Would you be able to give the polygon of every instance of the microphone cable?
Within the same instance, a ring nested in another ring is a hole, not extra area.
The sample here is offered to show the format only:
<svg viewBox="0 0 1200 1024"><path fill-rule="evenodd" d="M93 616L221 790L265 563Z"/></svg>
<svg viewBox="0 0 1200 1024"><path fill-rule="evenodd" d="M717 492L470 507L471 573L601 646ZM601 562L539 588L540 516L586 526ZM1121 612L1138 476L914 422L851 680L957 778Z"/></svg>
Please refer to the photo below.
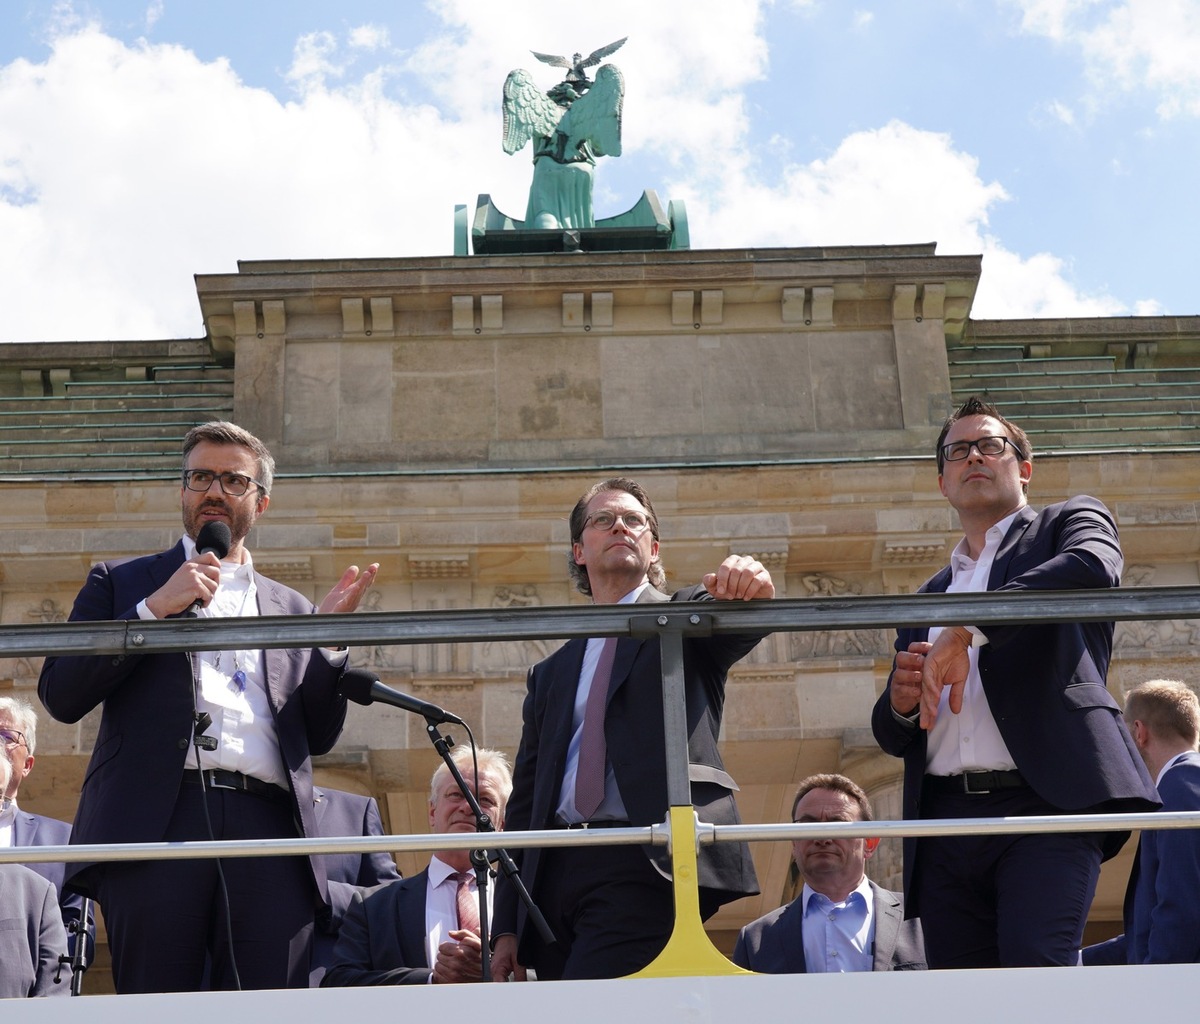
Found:
<svg viewBox="0 0 1200 1024"><path fill-rule="evenodd" d="M208 789L201 763L200 749L216 749L217 741L212 737L203 736L204 731L211 725L211 715L199 712L199 658L193 651L188 657L191 666L193 706L193 735L192 746L195 756L201 791L201 798L208 839L215 842L215 835L208 804ZM236 991L242 990L235 954L230 900L221 858L213 858L215 865L218 883L218 890L224 912L224 933L229 963ZM215 971L216 964L210 954L210 987Z"/></svg>

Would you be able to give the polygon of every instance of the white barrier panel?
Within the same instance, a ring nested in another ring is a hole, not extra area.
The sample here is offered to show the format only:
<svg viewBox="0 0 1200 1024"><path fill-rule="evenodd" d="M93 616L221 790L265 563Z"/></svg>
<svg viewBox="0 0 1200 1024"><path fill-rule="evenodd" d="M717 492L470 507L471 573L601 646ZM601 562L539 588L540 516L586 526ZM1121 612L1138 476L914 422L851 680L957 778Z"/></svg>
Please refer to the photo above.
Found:
<svg viewBox="0 0 1200 1024"><path fill-rule="evenodd" d="M331 1021L427 1021L598 1024L736 1024L751 1015L756 1020L815 1020L878 1024L1030 1024L1088 1019L1089 1024L1125 1024L1146 1018L1148 1006L1156 1020L1191 1020L1200 986L1200 965L924 972L886 974L713 977L490 985L416 986L327 990L91 997L5 1001L23 1024L281 1024L327 1024Z"/></svg>

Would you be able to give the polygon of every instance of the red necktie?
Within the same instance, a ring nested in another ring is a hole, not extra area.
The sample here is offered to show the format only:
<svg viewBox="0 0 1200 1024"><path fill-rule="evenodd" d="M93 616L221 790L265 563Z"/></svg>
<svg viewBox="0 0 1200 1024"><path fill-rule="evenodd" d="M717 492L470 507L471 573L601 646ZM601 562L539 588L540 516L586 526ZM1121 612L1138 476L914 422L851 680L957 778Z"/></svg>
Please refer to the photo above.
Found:
<svg viewBox="0 0 1200 1024"><path fill-rule="evenodd" d="M604 730L604 721L617 638L613 637L605 639L593 676L585 707L578 759L575 793L575 805L583 820L589 820L603 801L606 770L606 744Z"/></svg>
<svg viewBox="0 0 1200 1024"><path fill-rule="evenodd" d="M456 872L453 876L457 883L456 900L459 929L470 931L478 936L480 932L480 924L477 899L471 890L470 883L474 876L473 872L468 871Z"/></svg>

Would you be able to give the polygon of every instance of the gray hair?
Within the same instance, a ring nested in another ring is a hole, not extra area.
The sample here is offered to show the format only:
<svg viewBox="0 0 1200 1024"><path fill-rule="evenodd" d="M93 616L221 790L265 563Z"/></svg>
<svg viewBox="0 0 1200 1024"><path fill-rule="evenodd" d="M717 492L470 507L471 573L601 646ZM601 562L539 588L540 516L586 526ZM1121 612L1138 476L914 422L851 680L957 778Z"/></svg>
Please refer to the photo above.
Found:
<svg viewBox="0 0 1200 1024"><path fill-rule="evenodd" d="M23 697L5 696L0 698L0 712L7 712L13 721L14 727L24 735L26 748L30 755L34 754L36 743L37 715L33 705Z"/></svg>
<svg viewBox="0 0 1200 1024"><path fill-rule="evenodd" d="M507 757L502 751L488 748L477 748L474 761L471 748L465 745L455 746L451 753L452 760L469 783L473 781L475 766L477 760L479 775L489 774L499 785L502 806L506 805L512 790L512 770ZM430 804L435 803L438 787L450 774L449 769L443 761L433 773L430 782Z"/></svg>

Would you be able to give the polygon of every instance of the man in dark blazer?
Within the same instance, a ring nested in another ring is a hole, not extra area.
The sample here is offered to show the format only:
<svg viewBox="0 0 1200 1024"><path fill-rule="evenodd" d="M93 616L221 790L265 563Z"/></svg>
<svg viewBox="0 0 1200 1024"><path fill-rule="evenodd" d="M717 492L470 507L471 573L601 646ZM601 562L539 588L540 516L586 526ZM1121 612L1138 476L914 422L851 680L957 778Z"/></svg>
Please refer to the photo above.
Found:
<svg viewBox="0 0 1200 1024"><path fill-rule="evenodd" d="M1158 796L1105 684L1114 632L1112 622L1024 623L899 630L893 671L872 715L873 733L884 751L905 758L904 809L906 818L990 817L1153 809ZM1128 833L905 839L905 912L921 917L930 968L1074 964L1102 860L1116 854ZM940 489L958 514L964 534L948 566L920 587L921 592L1001 591L1009 594L1119 586L1122 558L1114 521L1100 501L1081 495L1036 513L1026 505L1032 455L1027 436L989 404L972 398L948 419L937 444Z"/></svg>
<svg viewBox="0 0 1200 1024"><path fill-rule="evenodd" d="M68 845L72 827L66 822L24 810L18 804L19 787L32 771L35 763L37 716L34 707L22 697L4 696L0 698L0 735L12 767L11 780L3 793L3 806L0 810L0 845L28 847ZM67 943L63 953L73 954L84 900L82 896L63 891L65 864L61 862L32 862L27 867L52 883L58 895ZM94 953L95 927L94 914L89 910L87 924L88 937L85 963L90 964ZM4 842L4 825L9 825L8 842Z"/></svg>
<svg viewBox="0 0 1200 1024"><path fill-rule="evenodd" d="M924 970L926 963L919 920L905 919L902 895L882 888L866 877L865 866L879 845L879 838L797 840L793 844L793 857L805 884L799 897L740 929L732 960L745 969L767 974ZM802 780L793 801L792 818L794 822L845 822L873 820L870 804L864 790L843 775L821 774Z"/></svg>
<svg viewBox="0 0 1200 1024"><path fill-rule="evenodd" d="M612 645L598 638L572 640L530 671L508 821L510 830L647 825L664 822L668 814L660 650L658 639L619 638ZM525 966L533 966L541 979L619 977L645 967L664 948L674 921L673 894L663 858L648 847L608 846L601 848L524 849L515 856L524 880L556 936L556 942L548 946L526 922L525 909L504 877L498 887L493 975L498 980L523 979ZM701 600L744 600L773 597L774 587L767 569L750 557L730 556L699 585L668 595L659 555L658 521L647 493L633 480L614 478L595 485L577 503L570 517L572 543L569 566L577 587L599 604ZM728 669L762 639L759 635L690 637L683 640L691 796L701 820L724 825L739 821L733 794L737 787L724 768L718 745ZM710 917L721 904L757 892L757 881L747 847L725 843L702 846L698 866L702 918ZM600 738L599 755L583 756L593 677L607 677L597 692L595 731Z"/></svg>
<svg viewBox="0 0 1200 1024"><path fill-rule="evenodd" d="M100 704L103 711L71 838L79 844L227 839L252 840L316 835L310 758L333 747L344 723L345 701L336 690L347 654L343 651L293 649L50 657L39 679L39 696L55 719L73 724ZM70 865L66 885L97 896L105 915L117 992L184 991L199 987L208 961L213 988L307 987L314 909L326 900L325 878L308 857L272 857ZM162 619L199 610L208 617L311 614L315 607L301 594L255 573L243 541L268 506L274 462L262 441L232 423L212 422L192 429L184 439L181 502L185 538L168 552L94 567L74 604L71 621ZM354 611L378 567L350 567L316 610L325 613ZM196 539L214 522L228 527L229 550L219 557L210 544L198 552Z"/></svg>
<svg viewBox="0 0 1200 1024"><path fill-rule="evenodd" d="M1083 949L1083 964L1200 963L1200 829L1143 830L1129 881L1124 906L1125 932L1113 940ZM1200 811L1200 703L1195 692L1180 680L1151 680L1132 689L1126 699L1124 718L1148 770L1156 779L1165 812Z"/></svg>
<svg viewBox="0 0 1200 1024"><path fill-rule="evenodd" d="M321 986L332 987L468 982L482 981L479 900L468 850L441 850L431 857L429 866L416 875L369 890L356 889L335 945L332 963ZM512 787L511 769L504 754L487 748L477 750L478 785L470 746L458 745L451 755L466 783L497 831L503 831L507 801ZM432 774L429 803L429 825L434 835L476 831L475 817L448 768L443 764ZM459 906L460 898L473 902L474 919L463 922Z"/></svg>
<svg viewBox="0 0 1200 1024"><path fill-rule="evenodd" d="M402 879L394 861L385 851L366 854L330 854L319 857L326 879L329 903L318 910L310 969L310 987L317 987L333 959L334 946L346 912L358 888L370 888ZM313 787L316 833L322 837L380 836L384 834L379 809L374 798L339 790Z"/></svg>
<svg viewBox="0 0 1200 1024"><path fill-rule="evenodd" d="M60 914L56 889L48 880L19 864L0 864L0 999L70 994L71 971L69 965L60 965L60 957L66 946L66 938ZM0 751L0 793L4 792L14 771L5 751Z"/></svg>

